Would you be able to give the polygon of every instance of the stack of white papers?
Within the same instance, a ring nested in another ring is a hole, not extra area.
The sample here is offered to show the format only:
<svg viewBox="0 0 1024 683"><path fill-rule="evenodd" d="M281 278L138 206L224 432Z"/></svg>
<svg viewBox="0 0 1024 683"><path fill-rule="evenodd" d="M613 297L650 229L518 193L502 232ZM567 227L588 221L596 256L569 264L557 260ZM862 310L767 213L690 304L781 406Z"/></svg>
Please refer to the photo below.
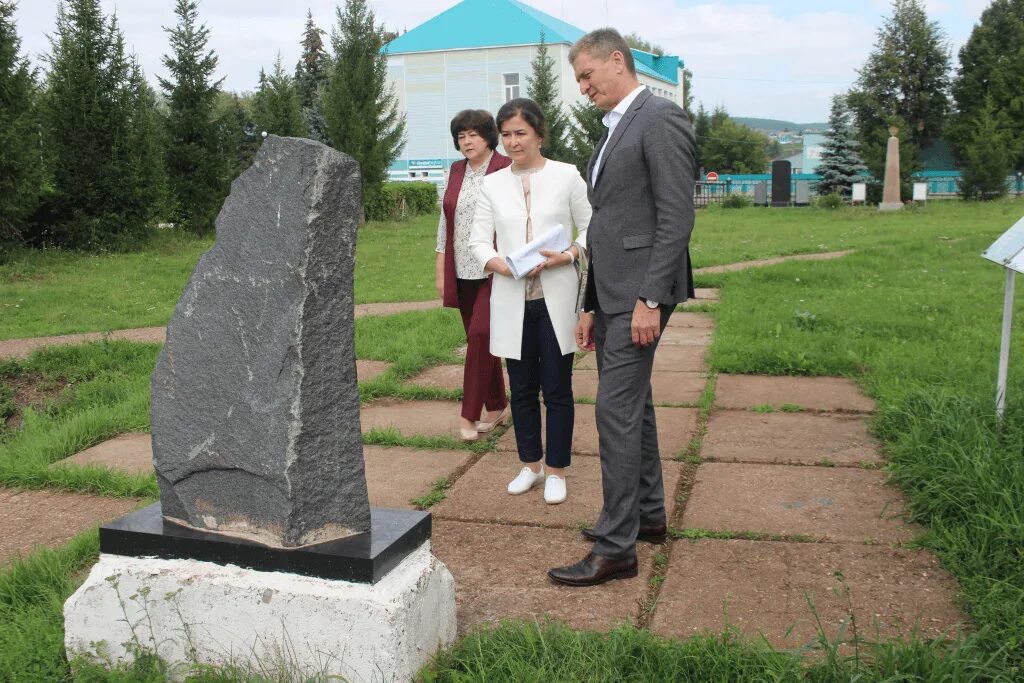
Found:
<svg viewBox="0 0 1024 683"><path fill-rule="evenodd" d="M536 266L544 262L546 258L539 253L541 249L560 252L569 248L571 244L568 232L562 224L558 224L550 230L541 235L506 257L506 261L515 279L520 279Z"/></svg>

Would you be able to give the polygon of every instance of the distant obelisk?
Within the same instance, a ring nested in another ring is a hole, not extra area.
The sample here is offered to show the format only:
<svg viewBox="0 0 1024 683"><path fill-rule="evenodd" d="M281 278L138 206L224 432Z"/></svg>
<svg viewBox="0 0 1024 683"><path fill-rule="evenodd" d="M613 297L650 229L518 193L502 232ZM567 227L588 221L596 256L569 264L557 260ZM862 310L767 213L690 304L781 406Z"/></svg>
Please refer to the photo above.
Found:
<svg viewBox="0 0 1024 683"><path fill-rule="evenodd" d="M898 128L893 126L889 128L890 136L887 143L886 163L884 179L883 199L879 206L879 211L894 211L904 209L901 197L900 174L900 160Z"/></svg>

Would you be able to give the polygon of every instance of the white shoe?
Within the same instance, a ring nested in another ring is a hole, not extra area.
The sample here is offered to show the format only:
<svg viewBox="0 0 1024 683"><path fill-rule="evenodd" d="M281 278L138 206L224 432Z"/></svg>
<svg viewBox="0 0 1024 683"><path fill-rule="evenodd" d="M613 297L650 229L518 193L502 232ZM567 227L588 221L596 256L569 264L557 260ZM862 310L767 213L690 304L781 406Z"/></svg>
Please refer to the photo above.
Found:
<svg viewBox="0 0 1024 683"><path fill-rule="evenodd" d="M509 494L515 495L519 495L527 492L540 480L544 477L543 465L539 472L535 473L528 467L524 466L519 473L516 478L509 483L507 489Z"/></svg>
<svg viewBox="0 0 1024 683"><path fill-rule="evenodd" d="M544 493L544 499L547 504L558 504L565 501L567 497L566 483L565 478L555 475L549 475L546 479Z"/></svg>

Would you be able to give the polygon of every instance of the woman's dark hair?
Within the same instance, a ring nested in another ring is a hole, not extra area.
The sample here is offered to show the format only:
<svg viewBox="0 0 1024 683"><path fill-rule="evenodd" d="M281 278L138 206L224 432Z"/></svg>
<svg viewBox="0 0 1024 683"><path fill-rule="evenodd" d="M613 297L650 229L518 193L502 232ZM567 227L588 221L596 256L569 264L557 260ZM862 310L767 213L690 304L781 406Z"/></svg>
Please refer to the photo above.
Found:
<svg viewBox="0 0 1024 683"><path fill-rule="evenodd" d="M497 127L499 132L504 122L518 115L542 138L546 138L546 128L544 115L539 105L530 98L516 98L506 102L497 112Z"/></svg>
<svg viewBox="0 0 1024 683"><path fill-rule="evenodd" d="M460 151L458 140L459 133L469 130L473 130L486 140L488 146L492 151L496 149L498 142L497 128L493 117L487 110L472 110L468 109L459 112L451 121L450 128L455 149Z"/></svg>

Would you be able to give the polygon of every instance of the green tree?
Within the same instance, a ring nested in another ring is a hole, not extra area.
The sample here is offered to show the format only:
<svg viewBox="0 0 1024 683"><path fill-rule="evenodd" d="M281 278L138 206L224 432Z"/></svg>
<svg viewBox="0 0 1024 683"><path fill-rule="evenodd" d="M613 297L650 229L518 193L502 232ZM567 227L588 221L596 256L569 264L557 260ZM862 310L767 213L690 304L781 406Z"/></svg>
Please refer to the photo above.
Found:
<svg viewBox="0 0 1024 683"><path fill-rule="evenodd" d="M659 56L663 56L665 52L663 48L645 39L635 32L631 32L622 37L629 47L640 50Z"/></svg>
<svg viewBox="0 0 1024 683"><path fill-rule="evenodd" d="M851 194L852 184L860 179L862 173L865 169L857 153L857 148L849 121L849 112L846 107L844 98L840 95L835 95L832 99L829 127L823 146L821 160L815 172L823 178L815 186L819 195L836 193L848 198Z"/></svg>
<svg viewBox="0 0 1024 683"><path fill-rule="evenodd" d="M253 113L255 96L248 94L240 95L233 93L220 92L217 97L214 113L214 119L217 123L218 152L228 166L228 177L235 178L252 164L252 160L262 143L262 137Z"/></svg>
<svg viewBox="0 0 1024 683"><path fill-rule="evenodd" d="M1000 112L999 123L1006 128L999 130L1000 136L1012 144L1011 157L1013 167L1024 171L1024 40L1024 0L994 0L984 12L959 54L960 71L951 88L958 112L951 127L950 136L960 156L965 158L967 146L976 146L974 126L985 108L991 105L994 111Z"/></svg>
<svg viewBox="0 0 1024 683"><path fill-rule="evenodd" d="M567 117L563 111L559 95L558 79L554 67L554 59L549 56L544 33L542 30L536 56L531 63L532 74L527 79L529 95L540 107L544 115L547 130L543 142L541 151L544 157L559 161L569 162L573 159L566 139Z"/></svg>
<svg viewBox="0 0 1024 683"><path fill-rule="evenodd" d="M115 18L105 19L98 0L71 0L58 5L57 25L50 56L44 112L44 130L53 165L53 193L44 212L46 224L36 226L32 241L62 244L75 247L115 249L130 246L146 236L157 208L159 172L150 167L155 161L147 150L136 149L152 122L152 101L143 93L141 72L134 60L127 57L123 38Z"/></svg>
<svg viewBox="0 0 1024 683"><path fill-rule="evenodd" d="M0 5L0 151L0 242L13 238L21 238L25 219L37 207L43 178L43 160L39 143L39 133L36 108L37 87L35 73L29 66L27 59L19 55L20 43L13 17L17 3L7 0L1 0Z"/></svg>
<svg viewBox="0 0 1024 683"><path fill-rule="evenodd" d="M268 77L261 69L260 78L260 86L254 98L254 110L255 121L260 130L272 134L283 136L302 137L307 135L309 131L306 121L302 114L299 96L292 77L284 71L279 52L272 73Z"/></svg>
<svg viewBox="0 0 1024 683"><path fill-rule="evenodd" d="M163 63L170 73L170 78L158 78L170 108L165 122L168 142L166 161L170 191L174 204L174 219L190 230L200 234L212 231L217 211L227 191L227 161L219 149L218 133L220 129L213 113L222 80L211 81L219 60L212 49L208 50L209 29L198 21L197 0L177 0L174 8L179 23L173 28L164 27L169 36L172 54L163 56Z"/></svg>
<svg viewBox="0 0 1024 683"><path fill-rule="evenodd" d="M328 82L331 68L331 59L324 47L323 36L325 32L315 24L311 11L308 11L302 42L302 56L296 67L295 80L300 99L302 110L309 132L310 137L322 142L327 142L322 103L322 95Z"/></svg>
<svg viewBox="0 0 1024 683"><path fill-rule="evenodd" d="M700 165L707 171L739 174L762 173L766 170L768 163L767 150L769 142L767 136L744 125L736 123L723 108L717 108L710 116L709 128L703 139L698 141Z"/></svg>
<svg viewBox="0 0 1024 683"><path fill-rule="evenodd" d="M967 199L989 200L999 198L1007 193L1006 179L1014 161L1014 153L1007 113L996 108L990 98L983 105L970 126L973 133L964 146L963 151L964 161L960 189L961 196Z"/></svg>
<svg viewBox="0 0 1024 683"><path fill-rule="evenodd" d="M606 130L602 120L605 113L590 102L573 103L570 108L572 119L568 128L568 161L575 164L581 174L585 176L589 160L597 144Z"/></svg>
<svg viewBox="0 0 1024 683"><path fill-rule="evenodd" d="M859 72L857 83L846 99L854 116L861 155L872 175L879 180L884 174L886 144L889 126L894 125L901 130L901 170L905 181L920 165L918 160L921 147L929 140L941 135L950 107L950 51L947 38L937 22L929 20L922 0L893 0L892 13L879 29L873 51Z"/></svg>
<svg viewBox="0 0 1024 683"><path fill-rule="evenodd" d="M397 100L388 83L386 55L382 50L383 28L375 24L374 14L368 8L365 0L347 0L345 8L337 8L337 24L332 34L333 56L331 74L323 99L324 122L331 146L350 155L358 161L361 169L364 207L375 199L387 177L387 169L398 156L404 143L405 119L398 111Z"/></svg>

